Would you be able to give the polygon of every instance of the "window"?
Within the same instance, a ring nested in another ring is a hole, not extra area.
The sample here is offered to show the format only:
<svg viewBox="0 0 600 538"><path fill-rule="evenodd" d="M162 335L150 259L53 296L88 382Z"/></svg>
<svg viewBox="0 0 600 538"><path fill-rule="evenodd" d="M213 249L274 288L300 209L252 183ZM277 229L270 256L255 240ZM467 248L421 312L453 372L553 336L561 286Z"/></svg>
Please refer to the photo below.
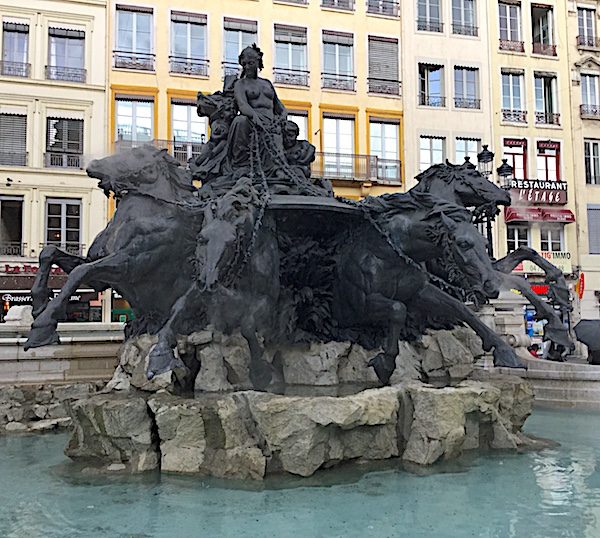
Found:
<svg viewBox="0 0 600 538"><path fill-rule="evenodd" d="M535 99L535 120L536 124L545 124L558 125L560 122L560 116L557 112L556 85L556 76L552 74L547 74L534 73Z"/></svg>
<svg viewBox="0 0 600 538"><path fill-rule="evenodd" d="M596 140L585 140L584 145L585 171L586 175L586 183L593 185L600 185L600 141Z"/></svg>
<svg viewBox="0 0 600 538"><path fill-rule="evenodd" d="M444 107L446 105L443 93L443 67L438 65L423 64L419 64L419 104L426 106Z"/></svg>
<svg viewBox="0 0 600 538"><path fill-rule="evenodd" d="M27 161L26 139L27 127L27 116L14 114L0 114L0 165L15 166L27 166Z"/></svg>
<svg viewBox="0 0 600 538"><path fill-rule="evenodd" d="M520 247L524 247L529 246L530 242L530 228L526 225L519 225L507 224L507 249L509 253L516 250Z"/></svg>
<svg viewBox="0 0 600 538"><path fill-rule="evenodd" d="M309 140L308 133L308 113L304 111L296 111L288 109L288 120L294 122L298 126L299 130L298 140Z"/></svg>
<svg viewBox="0 0 600 538"><path fill-rule="evenodd" d="M444 161L445 147L445 137L420 136L420 173L433 165L445 162Z"/></svg>
<svg viewBox="0 0 600 538"><path fill-rule="evenodd" d="M198 76L208 76L208 63L206 48L206 15L185 13L176 11L171 11L171 46L170 71L174 73Z"/></svg>
<svg viewBox="0 0 600 538"><path fill-rule="evenodd" d="M23 197L19 196L0 196L0 256L24 256L25 245L22 244L23 231Z"/></svg>
<svg viewBox="0 0 600 538"><path fill-rule="evenodd" d="M197 116L196 103L177 100L172 100L172 138L174 146L173 150L173 154L176 159L184 165L187 163L188 159L197 157L200 152L201 146L207 139L207 118Z"/></svg>
<svg viewBox="0 0 600 538"><path fill-rule="evenodd" d="M480 105L481 101L478 97L479 93L478 89L478 69L461 67L454 67L454 106L457 108L480 109Z"/></svg>
<svg viewBox="0 0 600 538"><path fill-rule="evenodd" d="M507 163L513 167L513 175L515 179L527 179L528 176L527 171L527 141L524 139L505 139L503 147L503 158L507 159Z"/></svg>
<svg viewBox="0 0 600 538"><path fill-rule="evenodd" d="M152 21L153 13L152 8L145 8L117 5L117 35L114 68L121 68L154 71L154 54L152 54Z"/></svg>
<svg viewBox="0 0 600 538"><path fill-rule="evenodd" d="M589 254L600 254L600 205L588 205L587 208L588 233L589 249Z"/></svg>
<svg viewBox="0 0 600 538"><path fill-rule="evenodd" d="M354 118L347 117L323 116L323 146L324 152L323 161L324 175L329 178L352 179L354 176L354 153L355 143L354 136L355 122Z"/></svg>
<svg viewBox="0 0 600 538"><path fill-rule="evenodd" d="M46 202L46 245L54 245L70 253L81 255L82 246L80 242L81 232L81 200L77 199L60 199L48 198Z"/></svg>
<svg viewBox="0 0 600 538"><path fill-rule="evenodd" d="M501 76L502 82L502 117L503 121L522 123L526 123L526 112L523 108L523 73L503 72Z"/></svg>
<svg viewBox="0 0 600 538"><path fill-rule="evenodd" d="M552 56L556 56L556 47L553 38L553 13L551 8L547 7L534 5L532 8L533 49L533 53Z"/></svg>
<svg viewBox="0 0 600 538"><path fill-rule="evenodd" d="M452 0L452 33L460 35L474 36L478 36L478 29L475 23L476 16L475 11L475 0Z"/></svg>
<svg viewBox="0 0 600 538"><path fill-rule="evenodd" d="M30 66L28 63L28 47L29 25L5 22L3 24L3 40L2 75L7 76L30 77Z"/></svg>
<svg viewBox="0 0 600 538"><path fill-rule="evenodd" d="M397 17L399 13L399 4L398 0L367 0L367 13L374 14L385 15L390 16Z"/></svg>
<svg viewBox="0 0 600 538"><path fill-rule="evenodd" d="M581 74L581 87L582 97L581 114L585 116L600 116L600 102L598 88L598 83L599 77L596 75Z"/></svg>
<svg viewBox="0 0 600 538"><path fill-rule="evenodd" d="M46 66L46 78L50 80L57 80L86 83L86 72L84 66L85 32L77 30L70 30L59 28L49 28L49 55L48 66Z"/></svg>
<svg viewBox="0 0 600 538"><path fill-rule="evenodd" d="M370 120L370 155L377 157L377 178L385 181L398 182L400 178L399 145L399 122L389 120L383 121L379 120Z"/></svg>
<svg viewBox="0 0 600 538"><path fill-rule="evenodd" d="M302 86L309 86L309 81L307 67L307 33L306 28L302 28L280 25L275 25L275 56L274 79L274 83Z"/></svg>
<svg viewBox="0 0 600 538"><path fill-rule="evenodd" d="M123 147L135 147L153 140L153 113L154 103L152 99L144 100L140 98L130 97L117 97L116 102L116 125L117 141L129 141L131 144L124 144Z"/></svg>
<svg viewBox="0 0 600 538"><path fill-rule="evenodd" d="M398 51L398 39L368 36L368 92L388 95L399 95L400 91Z"/></svg>
<svg viewBox="0 0 600 538"><path fill-rule="evenodd" d="M524 43L521 38L520 21L520 5L499 3L499 19L500 41L499 46L500 50L516 52L524 52Z"/></svg>
<svg viewBox="0 0 600 538"><path fill-rule="evenodd" d="M462 164L465 160L467 156L472 164L476 165L477 161L477 155L480 151L481 139L463 138L457 137L455 143L456 155L455 164Z"/></svg>
<svg viewBox="0 0 600 538"><path fill-rule="evenodd" d="M324 88L351 91L355 91L355 86L356 78L353 74L353 35L344 33L337 32L323 31L323 60L324 70L322 74L322 87Z"/></svg>
<svg viewBox="0 0 600 538"><path fill-rule="evenodd" d="M598 47L598 43L595 36L595 17L596 13L595 10L583 8L577 8L578 16L578 28L577 45L585 47Z"/></svg>
<svg viewBox="0 0 600 538"><path fill-rule="evenodd" d="M420 31L439 32L439 33L443 32L443 24L441 23L440 0L417 0L417 29Z"/></svg>
<svg viewBox="0 0 600 538"><path fill-rule="evenodd" d="M258 43L257 34L258 27L257 22L230 18L225 18L224 23L225 43L223 69L224 76L234 74L238 74L239 70L238 57L243 49L255 43Z"/></svg>
<svg viewBox="0 0 600 538"><path fill-rule="evenodd" d="M560 181L560 144L556 142L547 141L549 142L538 142L537 147L536 163L537 171L537 179L543 181Z"/></svg>
<svg viewBox="0 0 600 538"><path fill-rule="evenodd" d="M83 120L73 119L47 118L47 127L45 165L47 167L56 167L79 168L83 166L82 160L83 148Z"/></svg>
<svg viewBox="0 0 600 538"><path fill-rule="evenodd" d="M321 0L321 5L324 7L328 7L346 10L354 10L354 0Z"/></svg>
<svg viewBox="0 0 600 538"><path fill-rule="evenodd" d="M564 250L563 243L564 240L563 227L559 225L555 226L543 225L540 230L541 238L541 250L545 252L558 252Z"/></svg>

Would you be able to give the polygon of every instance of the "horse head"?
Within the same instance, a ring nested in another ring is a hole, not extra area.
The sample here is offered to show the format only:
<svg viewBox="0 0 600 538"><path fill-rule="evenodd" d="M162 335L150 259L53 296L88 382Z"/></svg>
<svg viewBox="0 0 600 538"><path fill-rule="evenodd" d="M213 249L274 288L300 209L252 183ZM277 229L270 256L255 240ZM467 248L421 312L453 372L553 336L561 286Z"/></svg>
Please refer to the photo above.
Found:
<svg viewBox="0 0 600 538"><path fill-rule="evenodd" d="M479 207L485 205L503 205L507 206L511 204L510 194L505 190L498 187L481 175L471 163L467 162L461 165L453 165L446 160L446 164L435 164L415 177L420 183L412 189L418 192L428 192L442 199L456 203L465 207Z"/></svg>
<svg viewBox="0 0 600 538"><path fill-rule="evenodd" d="M188 197L195 189L191 183L191 179L180 166L179 162L167 153L167 149L158 149L149 145L143 145L132 150L92 161L87 168L88 175L99 180L98 186L104 191L107 197L112 191L117 199L130 192L140 192L154 195L167 201L174 201Z"/></svg>

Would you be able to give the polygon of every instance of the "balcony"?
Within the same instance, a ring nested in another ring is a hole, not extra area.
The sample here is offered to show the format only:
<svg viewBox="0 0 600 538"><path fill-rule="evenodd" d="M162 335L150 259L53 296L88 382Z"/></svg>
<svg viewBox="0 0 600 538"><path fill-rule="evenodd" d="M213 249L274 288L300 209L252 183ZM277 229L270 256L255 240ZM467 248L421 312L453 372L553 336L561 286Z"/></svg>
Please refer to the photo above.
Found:
<svg viewBox="0 0 600 538"><path fill-rule="evenodd" d="M539 125L539 124L554 125L560 125L560 114L555 113L535 112L535 123Z"/></svg>
<svg viewBox="0 0 600 538"><path fill-rule="evenodd" d="M47 80L55 80L73 82L82 83L86 83L86 70L84 69L64 67L54 66L45 66L45 76Z"/></svg>
<svg viewBox="0 0 600 538"><path fill-rule="evenodd" d="M23 257L27 251L27 244L18 242L0 242L0 256L8 256Z"/></svg>
<svg viewBox="0 0 600 538"><path fill-rule="evenodd" d="M591 36L577 36L577 46L583 48L600 49L600 38L595 37Z"/></svg>
<svg viewBox="0 0 600 538"><path fill-rule="evenodd" d="M581 117L585 118L589 118L600 119L600 105L593 105L585 104L580 106L580 111Z"/></svg>
<svg viewBox="0 0 600 538"><path fill-rule="evenodd" d="M145 71L154 71L155 54L124 51L114 51L114 67L117 68Z"/></svg>
<svg viewBox="0 0 600 538"><path fill-rule="evenodd" d="M10 152L0 151L0 166L27 166L28 156L28 152Z"/></svg>
<svg viewBox="0 0 600 538"><path fill-rule="evenodd" d="M527 111L506 109L501 109L502 117L502 121L508 122L519 123L526 123L527 121L526 117Z"/></svg>
<svg viewBox="0 0 600 538"><path fill-rule="evenodd" d="M274 77L273 82L277 84L309 87L309 72L307 71L298 70L274 67L273 70L273 75Z"/></svg>
<svg viewBox="0 0 600 538"><path fill-rule="evenodd" d="M454 104L455 108L468 109L477 109L477 110L481 108L481 99L469 98L464 98L454 97Z"/></svg>
<svg viewBox="0 0 600 538"><path fill-rule="evenodd" d="M321 7L332 8L349 11L354 11L354 0L321 0Z"/></svg>
<svg viewBox="0 0 600 538"><path fill-rule="evenodd" d="M367 78L368 86L368 92L370 93L386 95L400 95L400 82L398 81L381 79L371 78Z"/></svg>
<svg viewBox="0 0 600 538"><path fill-rule="evenodd" d="M440 96L429 95L422 93L419 96L419 105L423 106L438 107L446 107L446 97Z"/></svg>
<svg viewBox="0 0 600 538"><path fill-rule="evenodd" d="M239 75L241 67L237 62L232 62L222 61L222 74L223 78L226 76L235 75L235 76Z"/></svg>
<svg viewBox="0 0 600 538"><path fill-rule="evenodd" d="M399 13L399 2L394 0L367 0L367 13L372 14L395 17L398 17Z"/></svg>
<svg viewBox="0 0 600 538"><path fill-rule="evenodd" d="M440 21L424 19L417 19L417 30L422 31L441 33L443 32L443 25Z"/></svg>
<svg viewBox="0 0 600 538"><path fill-rule="evenodd" d="M555 45L533 42L533 53L546 56L557 56L556 50L556 46Z"/></svg>
<svg viewBox="0 0 600 538"><path fill-rule="evenodd" d="M518 41L499 39L499 50L503 51L516 52L520 52L520 53L524 52L524 41Z"/></svg>
<svg viewBox="0 0 600 538"><path fill-rule="evenodd" d="M478 27L473 25L468 25L462 24L452 23L452 34L456 35L471 36L478 36Z"/></svg>
<svg viewBox="0 0 600 538"><path fill-rule="evenodd" d="M208 76L208 71L209 61L204 59L199 59L169 56L170 73L177 74L206 77Z"/></svg>
<svg viewBox="0 0 600 538"><path fill-rule="evenodd" d="M397 160L383 159L374 156L350 154L325 153L317 152L314 161L311 166L311 175L315 178L323 178L331 180L350 181L370 181L382 184L398 186L402 184L401 171L401 162Z"/></svg>
<svg viewBox="0 0 600 538"><path fill-rule="evenodd" d="M116 141L114 145L113 152L115 154L126 152L134 148L146 145L152 145L159 149L167 149L169 154L179 161L180 164L185 167L190 158L196 158L200 153L204 145L202 142L187 142L155 139L151 141L143 141L121 140Z"/></svg>
<svg viewBox="0 0 600 538"><path fill-rule="evenodd" d="M83 169L83 156L78 154L56 153L45 153L44 157L45 163L45 167L50 168L70 168Z"/></svg>
<svg viewBox="0 0 600 538"><path fill-rule="evenodd" d="M8 76L26 78L30 77L31 68L31 64L27 63L16 62L6 61L0 61L0 71L3 76Z"/></svg>
<svg viewBox="0 0 600 538"><path fill-rule="evenodd" d="M85 245L79 243L71 242L61 244L60 242L48 242L39 244L40 252L44 247L49 246L54 246L70 254L77 256L83 256L83 253L86 247Z"/></svg>
<svg viewBox="0 0 600 538"><path fill-rule="evenodd" d="M327 89L331 89L347 91L355 91L356 81L356 76L342 74L328 73L322 73L322 88Z"/></svg>

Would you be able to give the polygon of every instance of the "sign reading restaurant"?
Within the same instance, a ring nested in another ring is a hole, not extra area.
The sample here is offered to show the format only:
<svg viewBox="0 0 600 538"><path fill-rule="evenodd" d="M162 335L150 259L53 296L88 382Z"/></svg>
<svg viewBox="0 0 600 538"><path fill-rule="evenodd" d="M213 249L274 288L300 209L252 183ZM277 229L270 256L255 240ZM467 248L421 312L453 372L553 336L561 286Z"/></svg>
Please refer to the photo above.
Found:
<svg viewBox="0 0 600 538"><path fill-rule="evenodd" d="M522 202L548 204L567 204L567 183L563 181L547 181L531 180L513 179L510 183L513 198L513 202L522 201Z"/></svg>

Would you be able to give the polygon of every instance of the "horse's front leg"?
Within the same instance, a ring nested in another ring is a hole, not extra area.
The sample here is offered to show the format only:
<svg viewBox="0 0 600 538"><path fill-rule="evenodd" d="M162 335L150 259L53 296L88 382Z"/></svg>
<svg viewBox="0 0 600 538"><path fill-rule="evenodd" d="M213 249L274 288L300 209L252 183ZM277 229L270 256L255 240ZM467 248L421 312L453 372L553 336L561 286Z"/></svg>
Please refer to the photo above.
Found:
<svg viewBox="0 0 600 538"><path fill-rule="evenodd" d="M38 317L48 304L52 295L52 290L47 286L51 267L55 264L68 274L77 266L85 263L85 259L79 256L72 255L65 252L53 245L49 245L42 250L39 256L39 268L31 291L33 306L32 314L34 318Z"/></svg>
<svg viewBox="0 0 600 538"><path fill-rule="evenodd" d="M256 313L258 309L256 308L242 317L240 324L240 330L242 335L248 343L250 352L250 358L249 377L254 388L258 390L263 390L267 388L272 379L273 370L272 365L263 358L264 351L258 340L257 329ZM258 300L264 303L265 298Z"/></svg>

